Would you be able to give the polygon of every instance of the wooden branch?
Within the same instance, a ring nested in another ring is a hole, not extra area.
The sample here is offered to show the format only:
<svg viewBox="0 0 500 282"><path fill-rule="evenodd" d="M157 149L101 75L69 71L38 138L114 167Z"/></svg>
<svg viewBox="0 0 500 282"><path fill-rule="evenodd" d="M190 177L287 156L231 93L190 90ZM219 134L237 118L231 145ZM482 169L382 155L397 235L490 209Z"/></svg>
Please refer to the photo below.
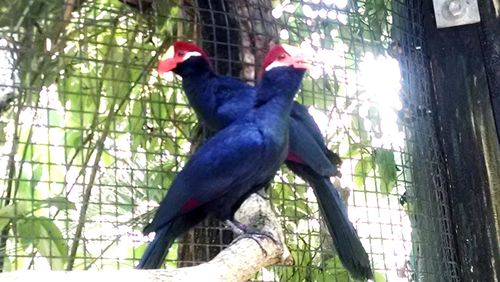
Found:
<svg viewBox="0 0 500 282"><path fill-rule="evenodd" d="M245 281L253 277L261 268L279 263L289 265L294 262L288 248L283 244L284 240L283 234L280 224L271 208L269 201L255 194L246 200L236 214L236 218L243 223L263 230L273 234L278 244L265 237L248 238L244 237L236 241L210 261L201 265L176 269L144 270L127 269L123 270L85 271L20 271L0 274L0 281L36 281L40 280L53 282L80 281L91 282L102 281L140 281L147 282L170 281Z"/></svg>

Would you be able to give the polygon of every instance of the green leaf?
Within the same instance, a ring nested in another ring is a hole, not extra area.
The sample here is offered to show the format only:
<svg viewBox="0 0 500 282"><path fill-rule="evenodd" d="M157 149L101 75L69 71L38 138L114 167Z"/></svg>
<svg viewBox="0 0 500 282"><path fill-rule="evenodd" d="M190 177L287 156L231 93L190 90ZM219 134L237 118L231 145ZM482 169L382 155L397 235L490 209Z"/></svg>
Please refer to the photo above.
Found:
<svg viewBox="0 0 500 282"><path fill-rule="evenodd" d="M348 158L352 159L358 157L360 157L364 148L361 144L355 143L350 143L349 146L347 153L345 155L346 158Z"/></svg>
<svg viewBox="0 0 500 282"><path fill-rule="evenodd" d="M12 219L21 218L31 210L31 208L30 210L31 205L24 201L20 201L10 205L0 208L0 230L4 228Z"/></svg>
<svg viewBox="0 0 500 282"><path fill-rule="evenodd" d="M41 231L42 238L40 238L36 246L42 255L48 258L52 269L56 270L60 270L64 269L64 265L67 259L68 249L67 241L63 237L61 232L58 228L53 221L47 218L40 218L40 222L42 226Z"/></svg>
<svg viewBox="0 0 500 282"><path fill-rule="evenodd" d="M166 263L172 267L177 267L177 263L175 262L179 259L178 256L178 249L179 245L177 244L173 244L171 248L171 251L169 251L165 261L169 263Z"/></svg>
<svg viewBox="0 0 500 282"><path fill-rule="evenodd" d="M21 175L18 181L19 185L18 184L17 197L18 201L22 201L29 205L31 207L32 207L33 201L30 201L36 198L35 196L34 189L32 189L31 180L31 170L26 169L27 164L23 164L23 171L22 169ZM31 210L33 208L28 208Z"/></svg>
<svg viewBox="0 0 500 282"><path fill-rule="evenodd" d="M58 85L58 91L61 103L62 103L65 109L66 121L66 127L81 128L82 124L87 124L92 121L93 114L88 114L95 112L100 98L95 93L99 88L100 82L95 78L98 75L93 67L89 73L83 73L76 67L67 69L67 75L62 79ZM82 111L86 112L82 115Z"/></svg>
<svg viewBox="0 0 500 282"><path fill-rule="evenodd" d="M83 139L82 133L84 133L80 130L72 130L68 129L66 130L65 131L65 145L70 148L78 148L82 145Z"/></svg>
<svg viewBox="0 0 500 282"><path fill-rule="evenodd" d="M377 174L380 178L380 192L384 194L389 194L395 186L397 178L397 172L396 165L393 152L389 150L385 149L377 149L374 153L375 156L374 159Z"/></svg>
<svg viewBox="0 0 500 282"><path fill-rule="evenodd" d="M115 157L109 153L105 150L102 155L101 157L101 161L103 162L106 167L110 167L115 161Z"/></svg>
<svg viewBox="0 0 500 282"><path fill-rule="evenodd" d="M66 210L71 209L76 210L76 205L64 197L53 197L45 200L33 202L34 201L17 201L16 203L0 208L0 230L4 228L12 219L23 219L25 215L26 215L38 209L43 207L44 204L50 207L55 207L61 210L63 209Z"/></svg>
<svg viewBox="0 0 500 282"><path fill-rule="evenodd" d="M77 130L67 129L64 131L65 139L65 160L68 165L72 159L74 165L76 165L80 163L82 154L77 154L75 157L75 153L82 147L83 141L83 131L81 130Z"/></svg>
<svg viewBox="0 0 500 282"><path fill-rule="evenodd" d="M143 149L145 146L146 139L144 134L142 134L143 127L146 123L145 115L142 102L140 101L133 101L132 111L128 117L129 119L129 130L131 133L131 146L133 157L137 153L137 149L140 145Z"/></svg>
<svg viewBox="0 0 500 282"><path fill-rule="evenodd" d="M387 280L386 281L386 276L383 274L379 272L375 272L374 275L374 281L379 282L386 282Z"/></svg>
<svg viewBox="0 0 500 282"><path fill-rule="evenodd" d="M312 79L309 77L304 78L301 89L300 96L298 99L299 102L305 105L314 105L320 103L321 107L329 107L333 104L335 95L338 88L338 82L335 76L332 78L326 75L324 75L323 79L319 80Z"/></svg>
<svg viewBox="0 0 500 282"><path fill-rule="evenodd" d="M35 199L39 199L37 190L35 188L39 182L43 172L43 165L39 164L32 164L25 162L21 168L22 170L20 175L18 188L17 193L17 198L21 200L26 200L25 204L29 206L31 211ZM32 159L37 160L36 155Z"/></svg>
<svg viewBox="0 0 500 282"><path fill-rule="evenodd" d="M61 111L52 109L48 109L48 125L52 127L61 127L65 125L63 123L64 119L64 115Z"/></svg>
<svg viewBox="0 0 500 282"><path fill-rule="evenodd" d="M326 261L325 266L325 272L331 275L332 279L333 277L335 278L329 281L334 281L345 282L352 281L354 280L350 279L349 274L345 269L337 255L334 257Z"/></svg>
<svg viewBox="0 0 500 282"><path fill-rule="evenodd" d="M292 204L285 205L282 214L291 220L292 218L295 223L296 223L300 220L308 217L311 213L305 202L300 200L298 200Z"/></svg>
<svg viewBox="0 0 500 282"><path fill-rule="evenodd" d="M48 260L52 270L62 270L67 259L68 249L67 241L63 237L61 232L51 219L44 217L39 217L31 216L19 221L18 222L17 231L20 238L21 245L26 249L32 246L43 256Z"/></svg>
<svg viewBox="0 0 500 282"><path fill-rule="evenodd" d="M107 48L102 48L102 53L109 62L108 62L103 66L101 80L103 84L103 88L109 97L113 97L113 99L120 98L130 94L131 83L137 78L131 76L130 68L128 64L130 60L128 50L127 48L120 47L116 41L116 35L113 37L109 35L105 35L102 40L107 44ZM108 103L111 105L114 103Z"/></svg>
<svg viewBox="0 0 500 282"><path fill-rule="evenodd" d="M34 190L36 186L39 182L43 173L43 165L39 164L34 164L33 167L31 181L31 189Z"/></svg>
<svg viewBox="0 0 500 282"><path fill-rule="evenodd" d="M3 272L8 272L16 270L13 266L13 265L11 261L8 256L4 256L3 259L4 260L3 263Z"/></svg>
<svg viewBox="0 0 500 282"><path fill-rule="evenodd" d="M17 227L16 232L17 232L20 239L21 244L24 249L28 249L35 240L40 237L40 225L34 220L32 219L35 217L27 217L29 218L24 218L17 221Z"/></svg>
<svg viewBox="0 0 500 282"><path fill-rule="evenodd" d="M151 110L151 114L156 122L160 128L163 128L166 120L169 119L170 114L173 110L174 105L172 99L175 98L174 89L168 88L164 91L153 91L151 94L150 104L149 105Z"/></svg>
<svg viewBox="0 0 500 282"><path fill-rule="evenodd" d="M370 146L370 142L368 133L365 127L364 126L363 118L362 118L357 114L353 114L349 117L351 117L351 132L355 134L355 135L359 137L359 142L363 145L368 147Z"/></svg>
<svg viewBox="0 0 500 282"><path fill-rule="evenodd" d="M59 210L76 210L76 204L70 201L65 197L61 196L57 196L48 199L44 201L49 207L55 207Z"/></svg>
<svg viewBox="0 0 500 282"><path fill-rule="evenodd" d="M364 186L364 181L368 176L369 178L369 172L372 171L373 167L373 163L372 163L371 159L362 159L357 162L357 163L354 170L354 181L355 185L359 188L363 188Z"/></svg>
<svg viewBox="0 0 500 282"><path fill-rule="evenodd" d="M3 146L7 139L6 140L5 129L7 125L8 124L4 122L0 122L0 145Z"/></svg>
<svg viewBox="0 0 500 282"><path fill-rule="evenodd" d="M368 110L368 115L367 117L370 121L371 128L370 129L375 135L378 139L382 137L382 132L381 125L382 121L378 108L371 106Z"/></svg>

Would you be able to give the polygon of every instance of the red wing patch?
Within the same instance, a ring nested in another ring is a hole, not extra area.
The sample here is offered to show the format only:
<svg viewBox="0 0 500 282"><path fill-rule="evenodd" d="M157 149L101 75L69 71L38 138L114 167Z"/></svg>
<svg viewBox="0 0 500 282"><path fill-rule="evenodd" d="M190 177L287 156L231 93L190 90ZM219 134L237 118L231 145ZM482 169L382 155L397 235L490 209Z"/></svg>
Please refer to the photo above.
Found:
<svg viewBox="0 0 500 282"><path fill-rule="evenodd" d="M289 152L286 160L299 163L304 164L304 162L299 156L292 152Z"/></svg>
<svg viewBox="0 0 500 282"><path fill-rule="evenodd" d="M181 211L183 213L189 212L190 211L199 206L200 202L197 198L193 197L192 197L182 206Z"/></svg>

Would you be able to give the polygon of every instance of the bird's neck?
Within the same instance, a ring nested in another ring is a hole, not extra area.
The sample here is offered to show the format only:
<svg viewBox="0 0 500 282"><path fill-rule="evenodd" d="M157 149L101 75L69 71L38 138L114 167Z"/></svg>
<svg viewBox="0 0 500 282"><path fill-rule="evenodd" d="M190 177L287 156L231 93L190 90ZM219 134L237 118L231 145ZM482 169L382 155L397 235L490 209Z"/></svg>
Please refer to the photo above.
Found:
<svg viewBox="0 0 500 282"><path fill-rule="evenodd" d="M201 122L210 129L214 131L221 129L225 124L217 112L217 95L213 92L217 90L217 86L219 77L215 74L206 60L198 57L199 58L191 58L176 68L176 73L182 76L182 83L185 94L190 105L195 112Z"/></svg>
<svg viewBox="0 0 500 282"><path fill-rule="evenodd" d="M198 57L192 57L177 67L175 71L178 74L182 77L182 82L183 88L189 103L201 120L209 124L215 124L218 126L217 122L211 119L213 116L213 111L215 107L215 97L210 93L212 82L218 76L214 73L209 64L204 58Z"/></svg>
<svg viewBox="0 0 500 282"><path fill-rule="evenodd" d="M210 70L201 71L191 72L187 75L183 75L182 85L190 102L196 104L197 99L201 98L206 90L208 84L210 84L210 80L216 77L215 73Z"/></svg>
<svg viewBox="0 0 500 282"><path fill-rule="evenodd" d="M303 71L291 69L292 68L282 68L284 69L272 70L265 74L258 88L256 96L256 106L258 111L263 111L272 113L275 115L285 118L289 117L295 95L298 92L304 73Z"/></svg>
<svg viewBox="0 0 500 282"><path fill-rule="evenodd" d="M180 75L183 79L182 83L187 96L189 100L190 99L203 94L206 86L210 79L216 76L208 62L204 58L200 57L191 57L176 68L175 72Z"/></svg>
<svg viewBox="0 0 500 282"><path fill-rule="evenodd" d="M294 95L277 95L272 97L264 102L261 100L257 99L256 104L257 105L256 112L265 112L267 116L268 114L281 118L279 119L288 119L292 106L293 99Z"/></svg>

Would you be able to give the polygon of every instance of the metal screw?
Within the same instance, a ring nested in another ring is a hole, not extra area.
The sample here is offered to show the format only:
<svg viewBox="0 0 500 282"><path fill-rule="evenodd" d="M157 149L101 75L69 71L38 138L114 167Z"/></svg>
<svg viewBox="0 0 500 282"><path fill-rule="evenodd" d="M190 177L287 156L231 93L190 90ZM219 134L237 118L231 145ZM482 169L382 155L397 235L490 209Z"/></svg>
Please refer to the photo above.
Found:
<svg viewBox="0 0 500 282"><path fill-rule="evenodd" d="M460 16L463 12L463 6L461 2L457 0L452 0L454 1L450 1L448 5L448 9L451 15L455 16L456 17Z"/></svg>

